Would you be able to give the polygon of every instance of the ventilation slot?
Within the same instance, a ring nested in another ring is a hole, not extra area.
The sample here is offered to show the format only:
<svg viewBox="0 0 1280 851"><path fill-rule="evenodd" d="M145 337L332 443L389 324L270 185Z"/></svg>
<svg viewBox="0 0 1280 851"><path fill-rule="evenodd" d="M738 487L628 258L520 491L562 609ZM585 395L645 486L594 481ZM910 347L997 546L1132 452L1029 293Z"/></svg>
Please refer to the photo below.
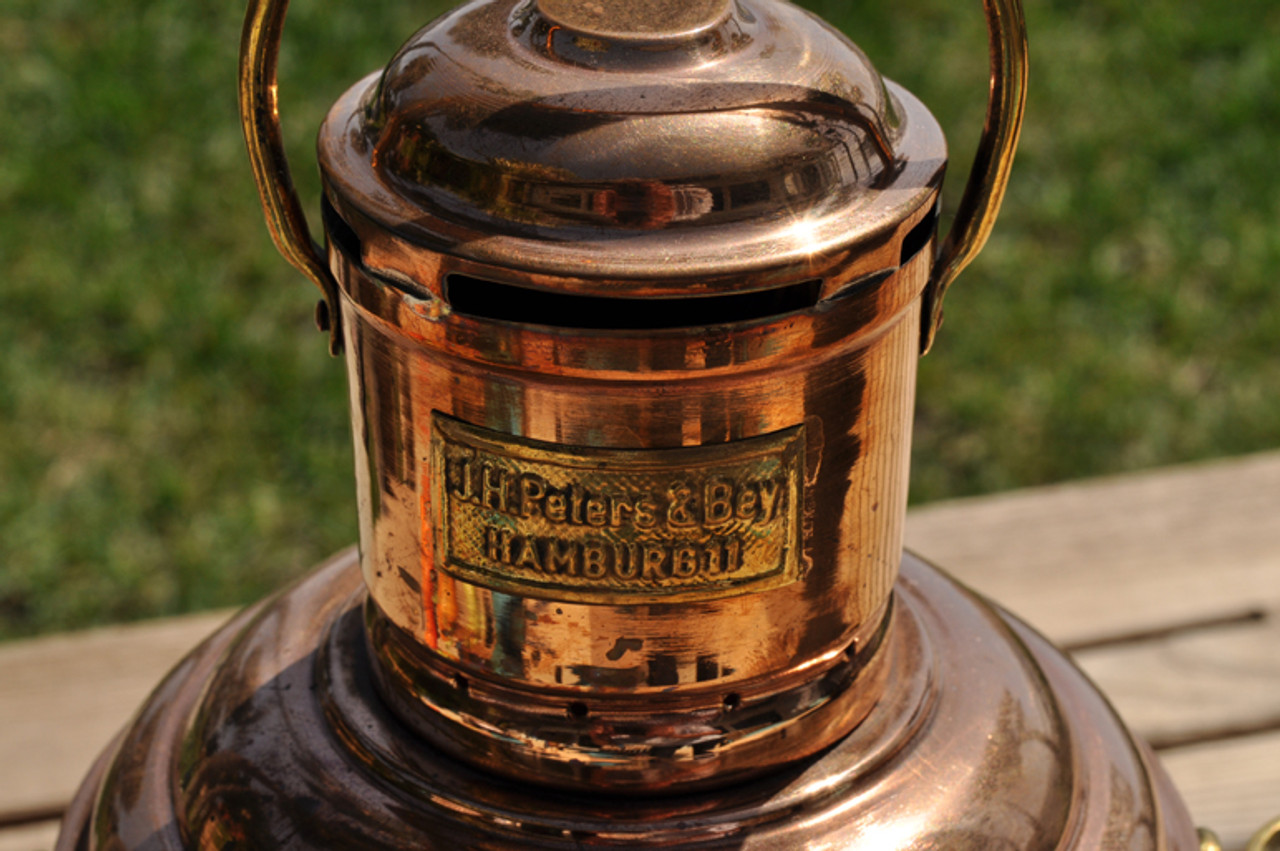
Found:
<svg viewBox="0 0 1280 851"><path fill-rule="evenodd" d="M358 262L361 257L361 247L358 235L338 213L333 207L327 196L322 196L321 205L322 219L325 231L330 241L344 254L350 259Z"/></svg>
<svg viewBox="0 0 1280 851"><path fill-rule="evenodd" d="M904 266L912 259L928 244L934 233L938 224L939 208L936 203L933 210L908 232L902 241L899 266Z"/></svg>
<svg viewBox="0 0 1280 851"><path fill-rule="evenodd" d="M651 330L684 328L765 319L813 307L818 302L822 282L816 279L770 289L710 296L639 298L605 297L551 292L454 274L445 279L445 297L456 313L477 318L577 329L608 330Z"/></svg>

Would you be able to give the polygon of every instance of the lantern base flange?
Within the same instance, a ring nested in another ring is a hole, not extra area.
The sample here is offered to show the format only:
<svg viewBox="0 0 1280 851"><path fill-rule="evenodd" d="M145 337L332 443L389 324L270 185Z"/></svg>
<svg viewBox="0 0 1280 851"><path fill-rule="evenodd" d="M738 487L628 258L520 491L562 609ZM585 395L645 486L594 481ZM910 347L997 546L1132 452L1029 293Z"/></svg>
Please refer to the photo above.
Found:
<svg viewBox="0 0 1280 851"><path fill-rule="evenodd" d="M885 696L852 734L816 756L747 783L684 794L651 796L563 793L496 777L438 753L402 725L379 700L369 668L361 610L364 596L356 555L348 550L284 594L238 616L184 660L163 683L86 779L65 820L58 850L207 848L390 849L396 848L575 849L591 847L722 849L1068 849L1197 851L1199 843L1183 806L1149 751L1128 734L1107 704L1065 657L1042 638L909 553L895 589L895 624L886 640L890 672Z"/></svg>

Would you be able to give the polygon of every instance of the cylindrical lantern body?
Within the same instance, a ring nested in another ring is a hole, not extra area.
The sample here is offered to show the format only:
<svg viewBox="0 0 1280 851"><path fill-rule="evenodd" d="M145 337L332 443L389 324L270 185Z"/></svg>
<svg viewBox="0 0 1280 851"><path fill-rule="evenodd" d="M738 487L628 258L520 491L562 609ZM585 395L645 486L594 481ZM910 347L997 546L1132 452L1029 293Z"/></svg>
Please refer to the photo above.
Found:
<svg viewBox="0 0 1280 851"><path fill-rule="evenodd" d="M877 699L889 600L900 556L922 295L928 283L945 146L936 122L911 95L882 81L861 53L825 25L790 5L710 3L685 31L613 33L606 48L582 8L512 1L467 5L410 39L382 75L358 83L333 109L320 135L332 267L339 283L356 434L363 566L384 693L408 723L443 749L493 770L576 788L648 789L731 780L822 750L860 721Z"/></svg>

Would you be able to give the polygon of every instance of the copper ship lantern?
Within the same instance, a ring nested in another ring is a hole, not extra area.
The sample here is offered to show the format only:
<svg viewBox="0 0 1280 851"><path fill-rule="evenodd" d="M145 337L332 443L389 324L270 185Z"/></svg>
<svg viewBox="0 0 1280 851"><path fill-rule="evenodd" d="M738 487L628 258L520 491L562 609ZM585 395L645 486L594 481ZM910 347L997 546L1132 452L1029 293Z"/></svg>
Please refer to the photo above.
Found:
<svg viewBox="0 0 1280 851"><path fill-rule="evenodd" d="M782 0L475 0L434 21L336 103L318 135L326 248L313 245L281 151L274 71L286 2L254 0L246 23L240 95L251 156L276 244L324 291L318 314L349 369L360 522L360 555L341 555L283 594L240 615L175 669L93 770L66 820L61 849L890 849L1199 849L1201 841L1161 769L1072 665L1033 631L902 549L916 361L933 339L946 286L983 245L1003 194L1022 116L1026 42L1018 0L985 0L992 58L991 101L976 164L946 241L935 241L946 144L934 117L833 28Z"/></svg>

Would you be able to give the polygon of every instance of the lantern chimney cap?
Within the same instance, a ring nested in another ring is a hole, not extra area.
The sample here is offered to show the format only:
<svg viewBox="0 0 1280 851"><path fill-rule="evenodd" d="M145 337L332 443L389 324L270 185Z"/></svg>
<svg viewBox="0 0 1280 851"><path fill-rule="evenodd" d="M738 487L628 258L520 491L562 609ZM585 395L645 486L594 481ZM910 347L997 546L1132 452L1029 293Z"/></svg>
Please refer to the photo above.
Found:
<svg viewBox="0 0 1280 851"><path fill-rule="evenodd" d="M412 252L423 248L481 262L547 273L638 279L723 275L808 264L865 242L877 244L933 198L945 163L945 143L934 119L908 92L884 81L863 53L832 28L792 4L772 0L477 0L448 13L420 31L401 48L380 75L368 77L337 102L320 133L320 159L329 198L344 220L391 233Z"/></svg>
<svg viewBox="0 0 1280 851"><path fill-rule="evenodd" d="M614 41L647 41L693 37L723 22L733 12L731 0L536 0L537 9L549 21L581 35Z"/></svg>

